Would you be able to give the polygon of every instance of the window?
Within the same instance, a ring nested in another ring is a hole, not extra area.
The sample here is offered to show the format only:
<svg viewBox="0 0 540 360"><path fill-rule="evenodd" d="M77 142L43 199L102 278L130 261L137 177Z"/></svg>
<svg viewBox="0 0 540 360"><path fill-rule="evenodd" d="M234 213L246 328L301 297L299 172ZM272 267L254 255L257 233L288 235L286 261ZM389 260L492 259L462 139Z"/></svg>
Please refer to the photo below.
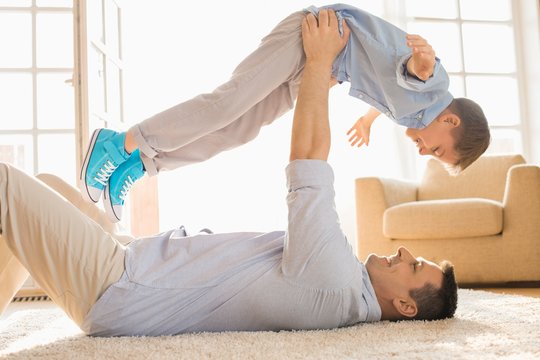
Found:
<svg viewBox="0 0 540 360"><path fill-rule="evenodd" d="M77 55L80 63L81 89L81 102L86 104L80 108L86 110L81 113L83 128L83 138L87 139L86 132L90 132L96 128L109 127L121 130L125 127L123 123L123 104L122 87L123 67L122 54L120 46L120 9L116 0L95 0L91 1L81 1L78 10L81 21L78 28L79 32L78 42L81 50Z"/></svg>
<svg viewBox="0 0 540 360"><path fill-rule="evenodd" d="M10 163L31 174L46 172L56 174L74 185L76 177L75 136L75 120L74 91L72 86L73 66L73 9L71 0L9 0L2 0L0 4L0 47L2 51L0 58L0 161ZM25 291L33 295L37 286L30 277L25 284Z"/></svg>
<svg viewBox="0 0 540 360"><path fill-rule="evenodd" d="M493 141L486 153L524 152L525 134L521 115L522 111L520 103L519 78L516 56L517 52L515 40L515 20L513 15L512 2L508 0L443 0L439 1L419 0L406 0L407 32L420 34L430 42L450 76L450 91L456 97L468 97L481 105L489 121Z"/></svg>
<svg viewBox="0 0 540 360"><path fill-rule="evenodd" d="M29 0L7 1L0 1L0 45L2 52L0 59L0 161L11 163L31 174L42 172L51 172L75 184L75 125L74 92L71 83L73 71L73 18L72 1L50 0Z"/></svg>

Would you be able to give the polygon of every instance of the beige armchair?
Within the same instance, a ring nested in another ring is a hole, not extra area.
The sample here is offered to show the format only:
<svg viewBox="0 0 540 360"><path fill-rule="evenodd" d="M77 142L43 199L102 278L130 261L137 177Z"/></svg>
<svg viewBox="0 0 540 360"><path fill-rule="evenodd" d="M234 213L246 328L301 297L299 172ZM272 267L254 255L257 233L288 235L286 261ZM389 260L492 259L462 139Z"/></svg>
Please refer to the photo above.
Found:
<svg viewBox="0 0 540 360"><path fill-rule="evenodd" d="M530 281L540 281L540 166L527 164L521 155L494 155L482 157L457 177L450 176L438 160L430 159L422 180L419 184L382 178L360 178L356 180L357 235L359 259L364 259L369 253L390 254L402 245L410 249L414 254L436 262L447 259L454 263L459 284L482 284Z"/></svg>

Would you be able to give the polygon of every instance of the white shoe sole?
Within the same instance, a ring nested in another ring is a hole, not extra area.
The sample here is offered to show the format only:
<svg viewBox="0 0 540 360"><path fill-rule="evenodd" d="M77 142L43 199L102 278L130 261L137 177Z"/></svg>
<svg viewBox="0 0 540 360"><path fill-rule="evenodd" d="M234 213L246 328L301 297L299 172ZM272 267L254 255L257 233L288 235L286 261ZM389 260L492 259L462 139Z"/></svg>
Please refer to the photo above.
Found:
<svg viewBox="0 0 540 360"><path fill-rule="evenodd" d="M121 221L121 219L117 214L114 209L114 207L111 202L110 200L109 193L109 186L108 183L103 192L103 202L105 211L109 219L112 223L116 223L120 221Z"/></svg>
<svg viewBox="0 0 540 360"><path fill-rule="evenodd" d="M102 129L96 129L93 133L92 137L89 143L83 164L80 173L78 181L78 186L82 196L85 201L95 203L99 202L99 197L94 200L91 196L87 185L85 180L86 178L86 173L87 169L90 159L90 155L93 150L97 140L97 138L101 130Z"/></svg>

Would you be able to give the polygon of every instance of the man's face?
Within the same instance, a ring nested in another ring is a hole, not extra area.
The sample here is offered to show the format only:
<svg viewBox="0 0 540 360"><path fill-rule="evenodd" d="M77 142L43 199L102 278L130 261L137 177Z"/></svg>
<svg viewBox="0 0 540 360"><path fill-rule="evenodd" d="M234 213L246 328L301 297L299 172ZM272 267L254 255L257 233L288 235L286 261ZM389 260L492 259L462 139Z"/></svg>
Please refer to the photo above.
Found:
<svg viewBox="0 0 540 360"><path fill-rule="evenodd" d="M388 257L371 254L367 257L365 264L375 291L378 298L392 299L396 297L409 298L409 290L421 288L429 282L438 288L442 285L443 274L441 268L436 264L420 257L416 258L404 247L400 247L394 255Z"/></svg>
<svg viewBox="0 0 540 360"><path fill-rule="evenodd" d="M459 120L456 121L452 114L446 110L442 113L426 127L422 129L407 128L406 134L416 145L420 155L431 155L448 164L456 164L458 161L458 157L454 149L455 147L455 140L452 134L452 130L457 126L459 126Z"/></svg>

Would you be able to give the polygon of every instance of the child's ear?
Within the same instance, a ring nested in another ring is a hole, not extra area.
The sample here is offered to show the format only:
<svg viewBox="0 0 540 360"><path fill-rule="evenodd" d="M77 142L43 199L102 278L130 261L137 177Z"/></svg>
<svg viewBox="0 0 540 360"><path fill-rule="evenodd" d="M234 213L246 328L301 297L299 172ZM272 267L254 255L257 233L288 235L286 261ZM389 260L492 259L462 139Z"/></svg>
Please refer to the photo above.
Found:
<svg viewBox="0 0 540 360"><path fill-rule="evenodd" d="M439 117L438 121L442 122L442 123L450 125L454 127L457 127L461 125L461 119L457 115L450 112L447 113L443 115L444 116Z"/></svg>

